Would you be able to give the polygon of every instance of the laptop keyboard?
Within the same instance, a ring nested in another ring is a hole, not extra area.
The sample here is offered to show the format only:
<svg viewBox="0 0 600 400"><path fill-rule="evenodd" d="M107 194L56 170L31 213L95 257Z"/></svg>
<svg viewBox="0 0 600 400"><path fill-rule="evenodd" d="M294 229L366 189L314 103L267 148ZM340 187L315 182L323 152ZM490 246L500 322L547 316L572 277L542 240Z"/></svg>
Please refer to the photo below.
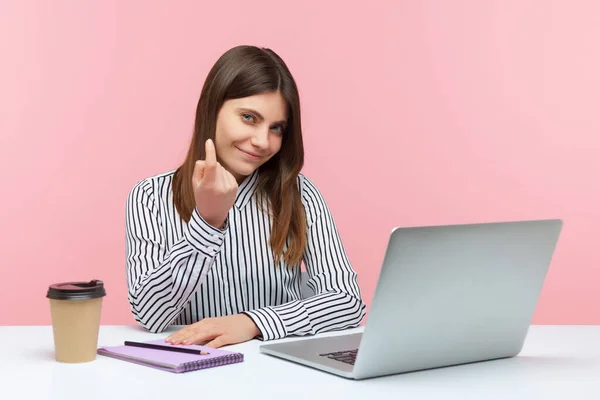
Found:
<svg viewBox="0 0 600 400"><path fill-rule="evenodd" d="M353 365L355 364L356 356L357 356L358 348L353 350L348 350L329 353L318 354L321 356L338 361Z"/></svg>

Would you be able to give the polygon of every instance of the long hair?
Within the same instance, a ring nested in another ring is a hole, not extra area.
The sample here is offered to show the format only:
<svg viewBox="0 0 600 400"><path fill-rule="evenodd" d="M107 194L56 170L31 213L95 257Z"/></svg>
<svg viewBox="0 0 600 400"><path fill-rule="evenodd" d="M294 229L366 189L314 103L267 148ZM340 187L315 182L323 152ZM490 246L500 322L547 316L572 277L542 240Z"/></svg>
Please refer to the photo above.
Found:
<svg viewBox="0 0 600 400"><path fill-rule="evenodd" d="M229 50L220 57L209 72L203 86L197 105L193 137L184 162L175 172L173 180L173 196L175 207L183 220L189 223L195 204L192 183L192 178L195 162L205 159L205 143L208 138L215 140L216 122L219 111L226 100L246 97L261 93L279 91L287 103L288 111L287 126L282 138L281 148L271 159L259 167L259 178L256 192L268 200L268 211L272 218L270 244L276 266L282 259L289 265L294 265L300 262L306 245L306 218L297 184L297 177L303 166L304 155L301 126L299 94L295 81L285 63L276 53L269 49L243 45L235 47Z"/></svg>

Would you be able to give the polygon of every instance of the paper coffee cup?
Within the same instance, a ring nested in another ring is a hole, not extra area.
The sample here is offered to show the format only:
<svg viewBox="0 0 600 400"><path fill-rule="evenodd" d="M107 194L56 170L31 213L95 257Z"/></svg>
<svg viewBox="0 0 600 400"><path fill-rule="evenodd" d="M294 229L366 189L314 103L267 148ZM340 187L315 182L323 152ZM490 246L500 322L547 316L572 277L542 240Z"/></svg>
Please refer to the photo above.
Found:
<svg viewBox="0 0 600 400"><path fill-rule="evenodd" d="M46 296L50 301L55 353L55 359L60 362L71 363L81 363L95 360L97 348L102 304L103 298L106 294L103 282L98 280L93 280L89 282L67 282L50 285Z"/></svg>

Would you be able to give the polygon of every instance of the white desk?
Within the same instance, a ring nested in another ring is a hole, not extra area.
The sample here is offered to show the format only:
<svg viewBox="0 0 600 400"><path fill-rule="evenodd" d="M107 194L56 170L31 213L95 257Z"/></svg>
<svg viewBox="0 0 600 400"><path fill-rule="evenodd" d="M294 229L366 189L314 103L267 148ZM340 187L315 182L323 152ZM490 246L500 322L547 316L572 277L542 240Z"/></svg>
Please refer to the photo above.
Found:
<svg viewBox="0 0 600 400"><path fill-rule="evenodd" d="M0 399L75 399L80 400L161 399L165 400L178 399L356 399L369 400L389 398L400 399L586 399L600 399L600 326L532 326L520 357L358 381L349 380L258 353L259 341L253 341L229 347L245 354L245 362L206 370L175 374L100 356L93 362L82 364L64 364L54 361L52 331L50 326L0 327ZM119 345L125 340L145 340L166 337L166 333L154 335L133 326L101 326L99 345Z"/></svg>

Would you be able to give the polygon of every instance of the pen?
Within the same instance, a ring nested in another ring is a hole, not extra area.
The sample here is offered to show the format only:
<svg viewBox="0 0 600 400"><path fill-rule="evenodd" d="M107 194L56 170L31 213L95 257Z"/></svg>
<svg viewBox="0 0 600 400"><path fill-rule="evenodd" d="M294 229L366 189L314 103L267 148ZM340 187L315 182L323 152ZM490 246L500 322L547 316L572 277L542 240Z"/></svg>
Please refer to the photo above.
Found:
<svg viewBox="0 0 600 400"><path fill-rule="evenodd" d="M185 353L199 355L206 355L211 354L205 351L193 349L177 347L173 346L166 346L154 344L144 343L130 341L126 341L123 343L127 346L130 346L168 351Z"/></svg>

